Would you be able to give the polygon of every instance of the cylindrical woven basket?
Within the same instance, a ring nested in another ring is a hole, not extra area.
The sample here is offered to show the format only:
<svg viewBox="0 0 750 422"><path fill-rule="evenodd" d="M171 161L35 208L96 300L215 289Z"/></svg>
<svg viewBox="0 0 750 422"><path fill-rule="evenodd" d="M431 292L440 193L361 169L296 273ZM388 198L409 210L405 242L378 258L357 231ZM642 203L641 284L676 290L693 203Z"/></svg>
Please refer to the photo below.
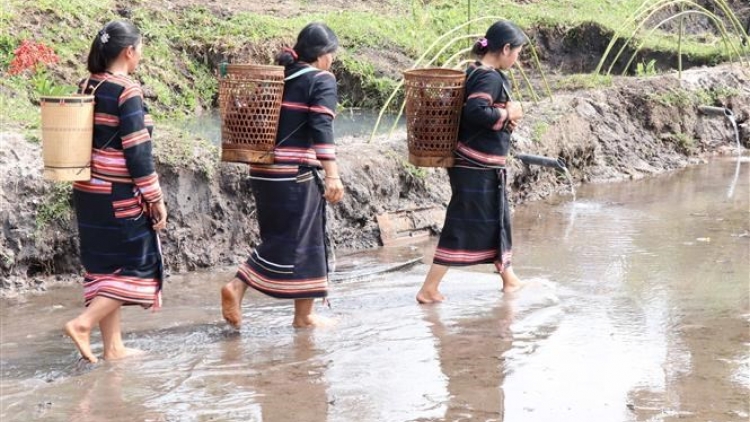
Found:
<svg viewBox="0 0 750 422"><path fill-rule="evenodd" d="M459 122L464 101L465 73L461 71L441 68L425 68L405 71L404 75L409 162L416 166L425 167L452 167L458 134Z"/></svg>
<svg viewBox="0 0 750 422"><path fill-rule="evenodd" d="M51 180L62 181L81 181L90 179L90 167L93 137L94 119L94 95L74 95L73 96L45 97L40 98L42 128L42 148L44 167L44 177Z"/></svg>
<svg viewBox="0 0 750 422"><path fill-rule="evenodd" d="M250 163L273 163L274 159L273 152L276 139L284 85L284 67L243 64L222 65L219 83L219 104L222 123L222 161Z"/></svg>

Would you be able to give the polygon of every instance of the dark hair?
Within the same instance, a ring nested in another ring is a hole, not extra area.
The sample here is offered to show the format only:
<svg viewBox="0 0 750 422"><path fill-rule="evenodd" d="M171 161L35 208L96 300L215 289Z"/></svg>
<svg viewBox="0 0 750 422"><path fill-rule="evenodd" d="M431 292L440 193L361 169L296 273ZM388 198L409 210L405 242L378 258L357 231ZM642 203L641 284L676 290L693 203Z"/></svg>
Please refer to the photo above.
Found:
<svg viewBox="0 0 750 422"><path fill-rule="evenodd" d="M87 66L90 73L101 73L105 71L114 60L118 57L122 50L130 46L136 47L141 41L140 31L131 23L127 21L111 21L104 26L96 35L92 43L88 57Z"/></svg>
<svg viewBox="0 0 750 422"><path fill-rule="evenodd" d="M309 63L316 61L321 56L326 54L335 52L339 45L338 39L335 33L326 25L322 23L310 23L301 30L297 38L297 41L293 49L285 49L276 56L276 63L280 65L286 66L298 61Z"/></svg>
<svg viewBox="0 0 750 422"><path fill-rule="evenodd" d="M472 53L478 56L483 56L487 53L502 50L507 43L513 48L519 47L526 44L527 40L526 36L522 30L514 24L505 20L501 20L496 22L488 28L484 38L477 41L472 48Z"/></svg>

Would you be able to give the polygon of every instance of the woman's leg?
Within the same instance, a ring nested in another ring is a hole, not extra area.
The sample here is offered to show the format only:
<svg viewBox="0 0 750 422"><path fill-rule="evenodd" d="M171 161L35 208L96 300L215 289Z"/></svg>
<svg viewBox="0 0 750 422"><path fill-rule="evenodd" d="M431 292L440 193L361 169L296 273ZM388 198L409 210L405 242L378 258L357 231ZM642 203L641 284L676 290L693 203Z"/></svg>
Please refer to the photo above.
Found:
<svg viewBox="0 0 750 422"><path fill-rule="evenodd" d="M100 320L99 327L101 332L104 351L104 356L105 360L109 360L114 355L121 354L124 349L124 345L122 341L120 323L121 307L119 307Z"/></svg>
<svg viewBox="0 0 750 422"><path fill-rule="evenodd" d="M506 293L511 293L518 290L523 287L523 283L515 274L512 266L508 265L504 269L502 273L500 274L503 282L503 286L502 291Z"/></svg>
<svg viewBox="0 0 750 422"><path fill-rule="evenodd" d="M416 297L417 301L422 304L426 304L444 301L445 297L438 291L439 284L446 273L449 267L442 265L433 263L430 268L423 284Z"/></svg>
<svg viewBox="0 0 750 422"><path fill-rule="evenodd" d="M64 332L71 337L82 356L94 364L99 360L93 354L90 347L90 335L92 328L100 322L104 318L120 307L122 303L117 300L105 297L97 296L91 302L84 312L74 319L67 322L64 327Z"/></svg>
<svg viewBox="0 0 750 422"><path fill-rule="evenodd" d="M293 325L296 328L317 327L331 325L333 320L314 314L314 299L297 299L294 301L295 311Z"/></svg>
<svg viewBox="0 0 750 422"><path fill-rule="evenodd" d="M116 360L143 353L141 350L129 348L125 347L122 341L121 326L121 312L122 306L118 308L103 318L99 323L100 331L101 331L104 350L104 360Z"/></svg>
<svg viewBox="0 0 750 422"><path fill-rule="evenodd" d="M242 316L241 309L241 303L248 286L241 280L235 277L221 288L221 298L222 314L225 320L231 325L236 328L240 328Z"/></svg>

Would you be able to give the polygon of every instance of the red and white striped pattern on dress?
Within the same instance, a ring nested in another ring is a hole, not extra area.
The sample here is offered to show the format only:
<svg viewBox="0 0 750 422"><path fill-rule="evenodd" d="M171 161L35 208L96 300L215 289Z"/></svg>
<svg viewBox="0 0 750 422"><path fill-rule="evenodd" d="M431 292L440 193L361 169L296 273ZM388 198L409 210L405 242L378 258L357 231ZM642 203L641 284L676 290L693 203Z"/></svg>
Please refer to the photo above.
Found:
<svg viewBox="0 0 750 422"><path fill-rule="evenodd" d="M97 149L93 149L92 154L92 172L96 177L100 179L118 183L133 183L126 164L126 160L123 151L109 148L105 150Z"/></svg>
<svg viewBox="0 0 750 422"><path fill-rule="evenodd" d="M127 149L146 142L150 142L151 138L150 134L147 128L140 129L141 130L122 136L122 144L123 148Z"/></svg>
<svg viewBox="0 0 750 422"><path fill-rule="evenodd" d="M161 293L159 289L159 281L156 279L146 279L129 276L123 276L116 274L98 274L86 273L84 276L84 297L86 307L96 296L100 296L122 301L124 305L140 305L147 308L152 307L157 308L161 306Z"/></svg>
<svg viewBox="0 0 750 422"><path fill-rule="evenodd" d="M454 265L470 265L482 263L489 263L497 258L497 249L492 249L480 251L458 250L443 248L437 248L435 253L434 258L437 261L443 262Z"/></svg>
<svg viewBox="0 0 750 422"><path fill-rule="evenodd" d="M457 153L470 160L478 162L482 164L496 166L505 166L507 158L506 156L501 156L483 153L471 148L462 142L459 142L456 149Z"/></svg>
<svg viewBox="0 0 750 422"><path fill-rule="evenodd" d="M92 177L110 182L135 184L139 189L145 201L150 202L155 202L162 198L162 193L159 182L158 175L155 173L139 178L133 179L130 175L124 151L111 149L104 150L94 149L92 153Z"/></svg>
<svg viewBox="0 0 750 422"><path fill-rule="evenodd" d="M87 181L82 181L74 182L73 187L76 191L77 190L90 193L101 194L105 194L107 195L112 193L112 184L111 182L91 177L93 178Z"/></svg>
<svg viewBox="0 0 750 422"><path fill-rule="evenodd" d="M313 148L304 148L283 146L275 147L274 154L277 160L287 163L297 163L310 166L321 166L317 159L316 152Z"/></svg>
<svg viewBox="0 0 750 422"><path fill-rule="evenodd" d="M319 160L326 160L328 161L335 160L336 156L336 148L334 144L314 144L313 146L316 155Z"/></svg>
<svg viewBox="0 0 750 422"><path fill-rule="evenodd" d="M146 212L145 204L143 202L141 194L134 197L123 200L113 201L114 214L116 218L135 218Z"/></svg>
<svg viewBox="0 0 750 422"><path fill-rule="evenodd" d="M246 263L242 263L238 269L237 276L251 287L275 297L292 296L303 295L318 292L326 292L328 283L327 277L300 279L281 278L277 279L262 275L256 271ZM259 262L258 258L254 253L250 258L269 272L276 272L282 274L286 272L271 269L268 267L279 267L272 264Z"/></svg>

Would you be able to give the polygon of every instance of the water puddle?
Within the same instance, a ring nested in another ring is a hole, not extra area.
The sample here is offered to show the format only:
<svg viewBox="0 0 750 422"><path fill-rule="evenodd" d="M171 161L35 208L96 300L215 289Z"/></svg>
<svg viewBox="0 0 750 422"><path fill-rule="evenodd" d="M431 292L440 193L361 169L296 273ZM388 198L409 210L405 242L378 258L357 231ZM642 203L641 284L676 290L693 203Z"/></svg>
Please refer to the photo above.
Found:
<svg viewBox="0 0 750 422"><path fill-rule="evenodd" d="M353 139L369 139L371 132L378 118L378 112L370 109L360 109L349 108L339 110L334 123L334 129L338 144L344 144ZM217 146L221 144L221 120L218 110L212 110L192 119L185 121L182 125L188 132L196 134L210 141ZM405 119L394 114L387 114L382 117L380 127L376 135L387 135L392 128L405 129Z"/></svg>

